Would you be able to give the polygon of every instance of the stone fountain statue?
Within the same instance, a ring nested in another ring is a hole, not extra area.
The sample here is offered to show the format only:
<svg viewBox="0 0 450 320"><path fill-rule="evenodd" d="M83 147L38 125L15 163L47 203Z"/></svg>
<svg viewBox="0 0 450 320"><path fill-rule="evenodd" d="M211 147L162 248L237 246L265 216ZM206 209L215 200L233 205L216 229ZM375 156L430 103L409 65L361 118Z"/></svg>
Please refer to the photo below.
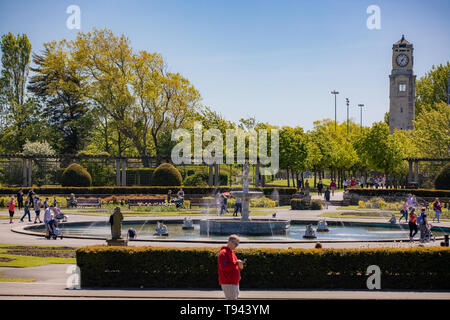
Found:
<svg viewBox="0 0 450 320"><path fill-rule="evenodd" d="M157 222L156 229L156 233L153 235L158 236L167 236L169 235L167 230L167 226L161 222Z"/></svg>
<svg viewBox="0 0 450 320"><path fill-rule="evenodd" d="M111 226L111 239L107 239L107 244L111 246L120 246L127 245L127 240L121 238L121 230L122 226L123 216L121 212L120 207L115 207L113 214L110 217L109 222Z"/></svg>
<svg viewBox="0 0 450 320"><path fill-rule="evenodd" d="M323 219L318 222L317 232L327 232L329 231L328 226L325 220L326 219Z"/></svg>
<svg viewBox="0 0 450 320"><path fill-rule="evenodd" d="M396 219L395 214L392 214L391 219L390 217L389 221L391 224L396 224Z"/></svg>
<svg viewBox="0 0 450 320"><path fill-rule="evenodd" d="M193 222L190 218L185 217L183 222L183 226L182 229L185 230L190 230L194 229Z"/></svg>
<svg viewBox="0 0 450 320"><path fill-rule="evenodd" d="M307 225L306 228L305 233L303 237L309 239L316 238L316 235L313 229L311 224Z"/></svg>
<svg viewBox="0 0 450 320"><path fill-rule="evenodd" d="M229 234L252 235L284 235L289 232L290 224L290 220L278 219L266 219L264 218L250 219L250 212L249 208L250 204L250 199L263 197L265 194L261 191L249 191L249 185L251 177L249 164L245 163L242 176L242 190L234 190L229 193L235 198L240 198L242 201L242 206L241 219L234 218L234 219L217 218L211 219L204 219L200 220L200 234L205 235L214 234L231 235Z"/></svg>

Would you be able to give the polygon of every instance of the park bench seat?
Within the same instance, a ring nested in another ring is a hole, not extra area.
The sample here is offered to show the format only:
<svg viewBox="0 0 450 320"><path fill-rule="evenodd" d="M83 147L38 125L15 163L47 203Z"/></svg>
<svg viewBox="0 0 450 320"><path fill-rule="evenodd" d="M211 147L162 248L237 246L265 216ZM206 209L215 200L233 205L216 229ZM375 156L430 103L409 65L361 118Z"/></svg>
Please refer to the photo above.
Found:
<svg viewBox="0 0 450 320"><path fill-rule="evenodd" d="M82 198L78 198L77 200L76 198L77 205L75 206L80 207L100 207L101 205L100 199L98 198L86 198L88 199ZM67 207L71 207L70 200L70 198L66 198L67 203Z"/></svg>

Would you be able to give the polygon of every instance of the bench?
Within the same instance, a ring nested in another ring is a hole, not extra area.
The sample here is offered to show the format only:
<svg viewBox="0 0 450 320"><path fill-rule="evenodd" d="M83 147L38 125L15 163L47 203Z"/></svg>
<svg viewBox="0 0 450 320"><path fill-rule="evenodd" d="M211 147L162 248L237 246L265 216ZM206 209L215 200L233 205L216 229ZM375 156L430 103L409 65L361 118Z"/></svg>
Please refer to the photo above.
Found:
<svg viewBox="0 0 450 320"><path fill-rule="evenodd" d="M132 199L128 199L128 207L135 206L147 205L152 204L150 205L159 204L165 204L166 202L166 198L149 198L145 199L131 198Z"/></svg>
<svg viewBox="0 0 450 320"><path fill-rule="evenodd" d="M76 199L76 203L77 203L75 207L100 207L101 205L100 199L98 198L78 198L80 199ZM70 198L66 198L68 208L73 207L70 202Z"/></svg>

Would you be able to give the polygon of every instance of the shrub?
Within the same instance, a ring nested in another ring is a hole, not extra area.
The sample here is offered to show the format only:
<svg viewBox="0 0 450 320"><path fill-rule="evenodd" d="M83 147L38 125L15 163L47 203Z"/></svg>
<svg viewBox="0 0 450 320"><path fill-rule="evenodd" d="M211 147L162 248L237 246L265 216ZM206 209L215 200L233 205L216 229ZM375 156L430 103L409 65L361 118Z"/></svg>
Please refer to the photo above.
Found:
<svg viewBox="0 0 450 320"><path fill-rule="evenodd" d="M65 169L61 178L61 182L63 186L88 187L92 185L92 180L91 176L88 171L78 164L74 163Z"/></svg>
<svg viewBox="0 0 450 320"><path fill-rule="evenodd" d="M182 177L179 171L172 165L168 163L163 163L157 167L153 173L152 178L152 185L159 186L182 186Z"/></svg>
<svg viewBox="0 0 450 320"><path fill-rule="evenodd" d="M447 164L447 165L443 167L436 177L434 183L436 189L450 190L450 163Z"/></svg>
<svg viewBox="0 0 450 320"><path fill-rule="evenodd" d="M448 268L448 262L450 258L450 247L418 247L413 248L336 249L238 249L235 254L241 259L246 258L248 262L242 273L241 288L256 288L273 289L278 288L293 289L314 288L367 289L367 268L371 265L380 266L383 289L406 289L449 290L450 272ZM146 288L218 288L217 262L218 248L175 248L153 247L118 247L95 246L76 249L76 259L81 271L81 287L122 287L137 288L142 286Z"/></svg>
<svg viewBox="0 0 450 320"><path fill-rule="evenodd" d="M290 202L291 206L291 210L306 210L310 208L310 202L303 199L297 198L293 198Z"/></svg>
<svg viewBox="0 0 450 320"><path fill-rule="evenodd" d="M364 201L360 200L358 202L358 207L360 208L364 208L365 206L365 205Z"/></svg>
<svg viewBox="0 0 450 320"><path fill-rule="evenodd" d="M311 206L310 205L311 210L321 210L322 208L322 201L319 199L312 199L310 204Z"/></svg>
<svg viewBox="0 0 450 320"><path fill-rule="evenodd" d="M196 174L188 176L185 180L184 178L183 185L186 186L208 186L208 185L204 180L201 174Z"/></svg>
<svg viewBox="0 0 450 320"><path fill-rule="evenodd" d="M263 197L259 198L254 198L250 199L250 207L265 208L272 208L276 207L276 201L270 199L266 197ZM228 208L232 208L235 206L236 200L237 199L232 198L228 200L227 205Z"/></svg>

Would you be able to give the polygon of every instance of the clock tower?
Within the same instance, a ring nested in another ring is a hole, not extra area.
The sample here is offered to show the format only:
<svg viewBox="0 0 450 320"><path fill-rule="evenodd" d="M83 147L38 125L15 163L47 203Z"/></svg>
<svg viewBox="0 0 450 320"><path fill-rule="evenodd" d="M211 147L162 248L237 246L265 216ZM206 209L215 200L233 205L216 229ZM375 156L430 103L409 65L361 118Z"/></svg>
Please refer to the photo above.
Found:
<svg viewBox="0 0 450 320"><path fill-rule="evenodd" d="M407 130L413 129L413 121L415 117L415 84L416 76L413 72L413 45L402 36L400 40L393 44L392 51L392 70L389 77L390 81L390 99L389 122L390 132L393 133L394 129Z"/></svg>

